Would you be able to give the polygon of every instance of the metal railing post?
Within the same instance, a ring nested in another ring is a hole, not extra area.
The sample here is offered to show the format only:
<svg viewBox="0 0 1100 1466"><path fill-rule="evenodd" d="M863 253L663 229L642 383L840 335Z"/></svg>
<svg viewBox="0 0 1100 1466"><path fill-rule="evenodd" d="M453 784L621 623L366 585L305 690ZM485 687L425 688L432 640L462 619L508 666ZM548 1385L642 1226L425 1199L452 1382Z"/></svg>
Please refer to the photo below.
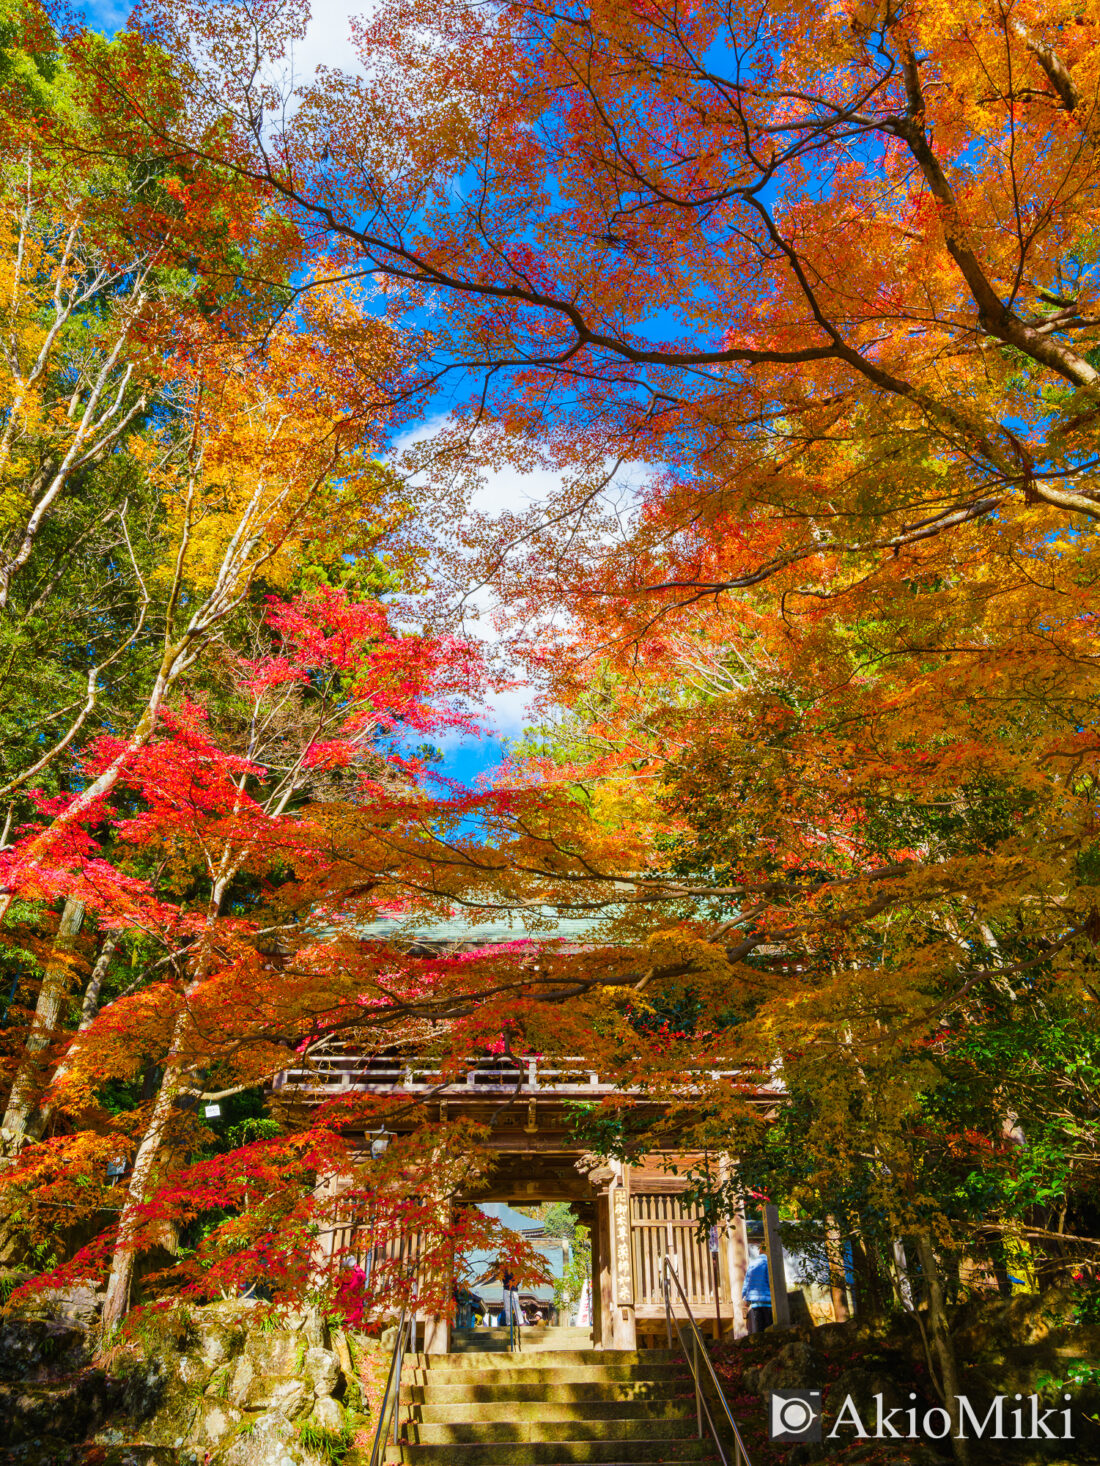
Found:
<svg viewBox="0 0 1100 1466"><path fill-rule="evenodd" d="M397 1365L394 1383L393 1416L393 1442L396 1447L399 1443L400 1385L404 1354L404 1328L400 1326L397 1341ZM414 1336L415 1326L415 1312L410 1321L410 1338Z"/></svg>
<svg viewBox="0 0 1100 1466"><path fill-rule="evenodd" d="M381 1403L370 1456L370 1466L380 1466L384 1452L384 1444L387 1433L387 1408L393 1413L393 1434L395 1446L399 1443L399 1407L400 1381L406 1332L406 1308L403 1307L400 1316L386 1384Z"/></svg>
<svg viewBox="0 0 1100 1466"><path fill-rule="evenodd" d="M696 1395L697 1427L701 1439L704 1414L723 1466L729 1466L729 1461L709 1406L703 1394L703 1371L704 1365L734 1443L735 1466L752 1466L727 1400L708 1353L682 1285L672 1266L670 1254L666 1254L663 1261L663 1279L666 1309L666 1324L671 1348L671 1330L674 1323L680 1349L692 1375ZM692 1337L690 1350L681 1330L679 1319L673 1315L671 1304L671 1286L674 1282Z"/></svg>
<svg viewBox="0 0 1100 1466"><path fill-rule="evenodd" d="M392 1410L392 1418L393 1426L392 1433L393 1443L395 1447L399 1445L399 1399L401 1366L399 1362L394 1390L394 1398Z"/></svg>
<svg viewBox="0 0 1100 1466"><path fill-rule="evenodd" d="M389 1370L378 1414L369 1462L369 1466L381 1466L384 1457L389 1421L392 1413L392 1438L396 1448L400 1443L400 1394L402 1370L406 1352L415 1354L417 1338L416 1323L416 1309L419 1287L414 1283L412 1298L401 1309Z"/></svg>
<svg viewBox="0 0 1100 1466"><path fill-rule="evenodd" d="M703 1438L703 1407L698 1352L698 1338L693 1334L694 1369L697 1416L697 1432L699 1439Z"/></svg>

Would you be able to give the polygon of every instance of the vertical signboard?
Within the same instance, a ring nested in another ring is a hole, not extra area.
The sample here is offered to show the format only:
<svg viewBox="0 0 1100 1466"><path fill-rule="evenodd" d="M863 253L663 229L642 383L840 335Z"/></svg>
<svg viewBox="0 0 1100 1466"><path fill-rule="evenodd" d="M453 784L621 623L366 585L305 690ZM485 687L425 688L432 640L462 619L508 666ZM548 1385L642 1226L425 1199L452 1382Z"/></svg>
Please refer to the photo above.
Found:
<svg viewBox="0 0 1100 1466"><path fill-rule="evenodd" d="M634 1300L631 1253L630 1195L624 1188L617 1188L613 1194L612 1220L613 1224L613 1252L615 1272L616 1296L618 1304L632 1304Z"/></svg>

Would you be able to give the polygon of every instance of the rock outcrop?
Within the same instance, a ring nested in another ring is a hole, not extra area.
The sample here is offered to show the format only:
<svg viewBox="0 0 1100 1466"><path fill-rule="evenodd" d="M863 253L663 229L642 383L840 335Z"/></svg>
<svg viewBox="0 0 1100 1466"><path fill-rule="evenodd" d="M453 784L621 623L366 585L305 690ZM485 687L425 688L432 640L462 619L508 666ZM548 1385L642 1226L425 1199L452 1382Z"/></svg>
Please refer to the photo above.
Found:
<svg viewBox="0 0 1100 1466"><path fill-rule="evenodd" d="M131 1440L192 1454L206 1466L329 1466L351 1439L360 1420L358 1379L346 1370L341 1358L350 1363L352 1351L345 1338L337 1351L320 1315L311 1311L283 1318L237 1300L194 1310L191 1317L194 1333L179 1349L161 1356L167 1382L162 1401L145 1419L99 1432L98 1443L115 1445L119 1431L129 1428ZM143 1340L145 1352L150 1353L150 1338Z"/></svg>
<svg viewBox="0 0 1100 1466"><path fill-rule="evenodd" d="M47 1305L47 1317L0 1309L0 1458L17 1466L71 1466L78 1448L94 1448L94 1459L103 1466L333 1466L364 1422L354 1358L366 1344L328 1327L316 1311L281 1317L260 1304L235 1299L205 1307L149 1313L137 1320L129 1345L114 1351L107 1362L94 1359L87 1325Z"/></svg>

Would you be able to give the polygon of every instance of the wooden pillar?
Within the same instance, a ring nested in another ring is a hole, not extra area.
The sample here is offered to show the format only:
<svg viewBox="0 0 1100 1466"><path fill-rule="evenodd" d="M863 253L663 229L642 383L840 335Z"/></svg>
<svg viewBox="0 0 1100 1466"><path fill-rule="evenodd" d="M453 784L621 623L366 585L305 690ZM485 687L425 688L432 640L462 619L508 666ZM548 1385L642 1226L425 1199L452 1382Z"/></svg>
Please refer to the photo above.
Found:
<svg viewBox="0 0 1100 1466"><path fill-rule="evenodd" d="M764 1234L768 1265L769 1288L771 1293L773 1322L780 1328L790 1328L790 1313L782 1243L780 1235L778 1210L775 1205L768 1203L763 1207Z"/></svg>
<svg viewBox="0 0 1100 1466"><path fill-rule="evenodd" d="M748 1262L748 1246L744 1211L737 1211L720 1230L720 1265L722 1277L727 1289L732 1320L732 1334L734 1338L745 1337L749 1331L743 1303L743 1291ZM729 1175L731 1161L728 1153L722 1153L718 1159L719 1177L724 1184Z"/></svg>
<svg viewBox="0 0 1100 1466"><path fill-rule="evenodd" d="M438 1251L431 1281L431 1292L444 1300L442 1312L418 1311L418 1321L423 1337L421 1351L426 1354L441 1354L449 1352L451 1324L449 1308L454 1284L454 1265L453 1246L446 1245ZM451 1226L451 1205L449 1200L441 1198L436 1204L439 1224L444 1235ZM427 1282L422 1261L420 1270L422 1278Z"/></svg>
<svg viewBox="0 0 1100 1466"><path fill-rule="evenodd" d="M421 1325L423 1332L423 1342L422 1349L425 1354L443 1354L449 1352L450 1332L450 1318L445 1314L424 1314L421 1318Z"/></svg>
<svg viewBox="0 0 1100 1466"><path fill-rule="evenodd" d="M743 1292L748 1260L748 1248L744 1215L739 1213L728 1221L723 1228L721 1236L720 1264L728 1291L733 1327L733 1338L740 1338L747 1335L748 1326L743 1307Z"/></svg>
<svg viewBox="0 0 1100 1466"><path fill-rule="evenodd" d="M590 1295L592 1343L594 1348L603 1348L603 1313L599 1282L598 1253L598 1229L598 1219L591 1228L592 1250L592 1275L590 1281Z"/></svg>
<svg viewBox="0 0 1100 1466"><path fill-rule="evenodd" d="M598 1345L598 1287L596 1283L597 1222L598 1212L594 1202L586 1199L575 1206L580 1221L589 1230L593 1275L590 1300L590 1312L593 1346Z"/></svg>
<svg viewBox="0 0 1100 1466"><path fill-rule="evenodd" d="M594 1320L598 1320L598 1338L594 1336L594 1346L603 1349L615 1348L615 1328L611 1249L611 1234L608 1193L605 1189L596 1199L597 1233L598 1244L593 1257L593 1288ZM597 1298L599 1302L598 1314L594 1313Z"/></svg>

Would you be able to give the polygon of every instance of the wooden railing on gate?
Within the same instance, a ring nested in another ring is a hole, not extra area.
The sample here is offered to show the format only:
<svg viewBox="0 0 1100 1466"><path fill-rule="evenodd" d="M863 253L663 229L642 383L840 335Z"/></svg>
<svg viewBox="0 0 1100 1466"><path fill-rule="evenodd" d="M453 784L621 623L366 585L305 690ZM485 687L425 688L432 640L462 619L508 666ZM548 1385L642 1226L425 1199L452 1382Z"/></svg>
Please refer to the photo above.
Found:
<svg viewBox="0 0 1100 1466"><path fill-rule="evenodd" d="M408 1057L365 1055L344 1051L313 1055L307 1065L282 1071L273 1078L272 1090L294 1095L309 1103L320 1102L350 1090L462 1097L510 1090L547 1099L557 1096L564 1099L597 1098L616 1093L639 1093L592 1068L583 1057L502 1056L498 1059L471 1056L458 1071L446 1076L438 1058L427 1055ZM748 1077L735 1070L706 1070L706 1077L743 1081ZM684 1089L691 1090L690 1079Z"/></svg>

